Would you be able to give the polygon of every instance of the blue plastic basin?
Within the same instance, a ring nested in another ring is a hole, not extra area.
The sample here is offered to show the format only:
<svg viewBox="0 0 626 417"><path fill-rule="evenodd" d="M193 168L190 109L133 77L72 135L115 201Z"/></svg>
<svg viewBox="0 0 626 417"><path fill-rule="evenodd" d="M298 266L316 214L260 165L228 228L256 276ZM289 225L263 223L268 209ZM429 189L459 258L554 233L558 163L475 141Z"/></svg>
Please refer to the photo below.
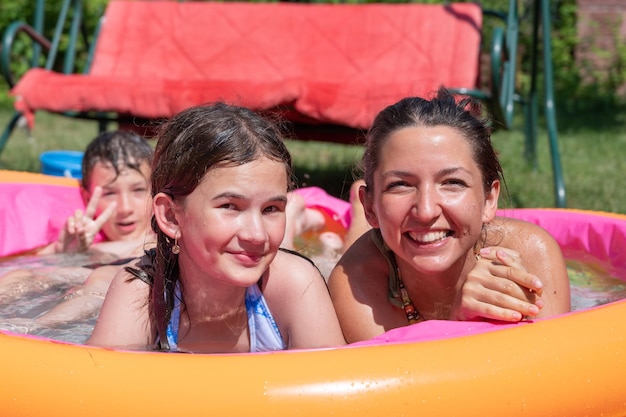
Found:
<svg viewBox="0 0 626 417"><path fill-rule="evenodd" d="M41 168L43 174L81 179L82 177L82 165L83 152L62 150L44 151L40 156Z"/></svg>

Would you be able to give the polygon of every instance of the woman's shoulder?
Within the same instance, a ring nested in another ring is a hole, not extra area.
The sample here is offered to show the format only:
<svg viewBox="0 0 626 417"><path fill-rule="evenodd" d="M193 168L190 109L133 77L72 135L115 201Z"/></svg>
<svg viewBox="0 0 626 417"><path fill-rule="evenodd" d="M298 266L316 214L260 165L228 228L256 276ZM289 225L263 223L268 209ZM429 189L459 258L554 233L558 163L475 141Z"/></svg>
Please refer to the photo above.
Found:
<svg viewBox="0 0 626 417"><path fill-rule="evenodd" d="M539 225L525 220L508 217L503 217L499 216L489 225L487 231L488 245L492 246L501 245L522 252L526 252L530 250L541 252L545 251L549 247L558 247L558 244L552 235L545 229Z"/></svg>
<svg viewBox="0 0 626 417"><path fill-rule="evenodd" d="M388 261L382 253L374 243L370 235L371 231L362 236L354 242L342 256L337 263L330 274L328 282L331 292L337 294L345 292L365 297L367 293L378 293L382 287L386 287L390 270Z"/></svg>
<svg viewBox="0 0 626 417"><path fill-rule="evenodd" d="M369 273L375 273L380 270L387 270L387 261L381 250L377 247L372 238L372 234L376 231L372 229L362 235L346 250L337 263L336 270L338 266L343 270L363 270Z"/></svg>
<svg viewBox="0 0 626 417"><path fill-rule="evenodd" d="M504 233L523 233L545 235L551 236L544 228L537 224L521 219L514 218L512 217L498 216L490 223L490 227L500 229Z"/></svg>

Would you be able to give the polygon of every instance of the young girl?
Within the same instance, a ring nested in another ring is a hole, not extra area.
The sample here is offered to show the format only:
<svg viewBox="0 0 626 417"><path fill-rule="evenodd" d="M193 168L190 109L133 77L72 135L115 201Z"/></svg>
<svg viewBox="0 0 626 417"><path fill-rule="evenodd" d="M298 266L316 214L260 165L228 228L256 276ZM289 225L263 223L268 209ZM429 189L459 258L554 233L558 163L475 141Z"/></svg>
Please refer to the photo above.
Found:
<svg viewBox="0 0 626 417"><path fill-rule="evenodd" d="M469 99L458 102L442 88L434 99L407 98L383 110L376 118L368 134L363 160L364 182L357 185L365 216L372 229L356 240L340 260L329 278L329 287L347 342L353 342L372 338L388 330L423 320L478 320L491 319L509 321L546 317L570 311L570 290L566 267L559 246L546 231L535 225L517 220L496 217L501 182L503 174L490 140L490 132L485 121L480 118L480 106Z"/></svg>
<svg viewBox="0 0 626 417"><path fill-rule="evenodd" d="M178 114L164 125L158 137L151 184L154 215L152 224L157 236L157 248L131 267L119 273L112 282L93 333L87 343L102 346L136 349L157 349L190 352L249 352L337 346L345 343L323 277L311 262L301 256L278 249L285 234L287 195L292 181L291 158L276 127L250 110L218 103L210 106L193 107Z"/></svg>

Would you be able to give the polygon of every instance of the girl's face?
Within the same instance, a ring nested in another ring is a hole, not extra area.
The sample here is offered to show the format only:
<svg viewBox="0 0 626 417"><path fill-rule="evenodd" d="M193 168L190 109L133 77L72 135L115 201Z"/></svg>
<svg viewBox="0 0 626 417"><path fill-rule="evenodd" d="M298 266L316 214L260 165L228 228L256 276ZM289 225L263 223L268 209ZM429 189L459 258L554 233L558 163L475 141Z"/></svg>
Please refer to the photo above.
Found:
<svg viewBox="0 0 626 417"><path fill-rule="evenodd" d="M182 205L173 205L178 226L178 242L181 248L179 258L181 273L189 277L195 270L199 279L205 281L207 277L239 286L249 286L259 280L274 258L285 233L285 211L287 200L287 174L283 163L263 157L257 160L241 165L227 165L210 169L193 192L187 196Z"/></svg>
<svg viewBox="0 0 626 417"><path fill-rule="evenodd" d="M458 262L462 262L473 253L473 247L480 237L483 223L491 221L495 215L500 183L495 183L490 192L485 195L480 168L473 159L470 146L457 129L445 126L432 127L408 127L394 132L386 141L379 156L379 167L374 173L373 191L361 194L368 220L373 227L380 228L384 240L397 257L419 272L428 273L445 272Z"/></svg>
<svg viewBox="0 0 626 417"><path fill-rule="evenodd" d="M145 161L140 166L140 172L126 167L122 167L116 179L116 173L111 163L99 161L94 165L87 195L83 198L88 202L97 186L102 187L102 195L97 203L96 218L112 203L117 202L117 210L102 227L102 231L109 241L125 241L145 239L146 233L150 230L151 202L150 188L148 180L150 176L151 168Z"/></svg>

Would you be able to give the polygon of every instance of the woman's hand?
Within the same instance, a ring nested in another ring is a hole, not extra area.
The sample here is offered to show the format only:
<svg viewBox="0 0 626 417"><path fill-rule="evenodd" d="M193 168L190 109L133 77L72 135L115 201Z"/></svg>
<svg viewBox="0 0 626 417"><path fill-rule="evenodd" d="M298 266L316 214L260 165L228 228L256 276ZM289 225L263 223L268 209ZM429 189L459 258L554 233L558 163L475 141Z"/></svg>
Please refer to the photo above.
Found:
<svg viewBox="0 0 626 417"><path fill-rule="evenodd" d="M103 226L115 212L117 207L116 203L111 204L95 219L95 215L102 192L102 187L95 187L94 191L84 212L80 209L75 212L73 216L70 216L66 222L65 228L61 230L59 237L55 245L55 252L59 253L66 252L83 252L87 251L97 234Z"/></svg>
<svg viewBox="0 0 626 417"><path fill-rule="evenodd" d="M543 306L541 298L543 284L539 278L527 272L522 262L518 252L500 247L489 247L481 249L479 258L463 283L449 317L454 320L465 320L488 319L514 322L535 317Z"/></svg>

